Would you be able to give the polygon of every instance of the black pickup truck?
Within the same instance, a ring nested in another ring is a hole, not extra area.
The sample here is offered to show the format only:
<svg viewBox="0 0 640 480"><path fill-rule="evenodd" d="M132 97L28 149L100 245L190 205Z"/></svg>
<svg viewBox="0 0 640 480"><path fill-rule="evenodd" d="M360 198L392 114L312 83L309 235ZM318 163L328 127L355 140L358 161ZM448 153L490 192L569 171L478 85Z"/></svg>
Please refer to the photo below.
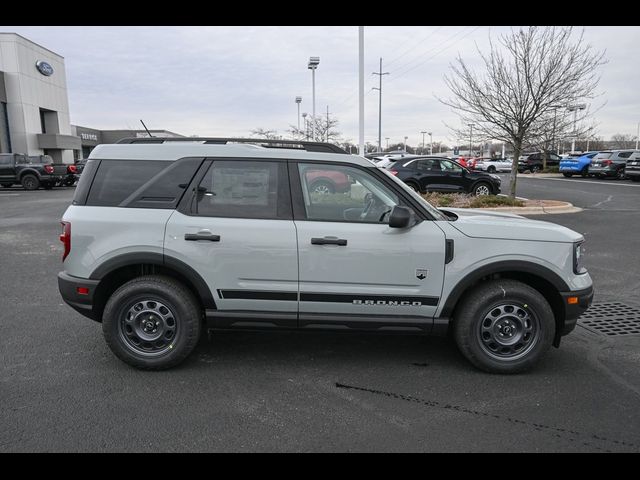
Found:
<svg viewBox="0 0 640 480"><path fill-rule="evenodd" d="M23 154L10 153L6 154L0 154L0 185L6 188L18 183L22 185L26 190L36 190L41 186L46 189L51 189L55 185L63 180L63 178L66 173L66 167L64 167L64 172L54 166L51 157L45 155L33 157L28 157Z"/></svg>

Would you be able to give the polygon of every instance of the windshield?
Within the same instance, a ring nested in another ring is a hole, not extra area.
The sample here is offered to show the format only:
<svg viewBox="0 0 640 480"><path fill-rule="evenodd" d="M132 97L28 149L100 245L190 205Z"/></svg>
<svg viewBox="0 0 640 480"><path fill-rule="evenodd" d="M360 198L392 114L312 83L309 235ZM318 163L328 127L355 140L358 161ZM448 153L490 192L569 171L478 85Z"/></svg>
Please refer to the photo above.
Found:
<svg viewBox="0 0 640 480"><path fill-rule="evenodd" d="M388 172L388 170L382 169L389 178L393 181L400 185L403 190L409 194L413 198L420 202L421 205L433 216L435 220L442 220L447 221L450 219L440 211L434 207L429 203L421 196L406 185L403 181L399 179L395 176Z"/></svg>

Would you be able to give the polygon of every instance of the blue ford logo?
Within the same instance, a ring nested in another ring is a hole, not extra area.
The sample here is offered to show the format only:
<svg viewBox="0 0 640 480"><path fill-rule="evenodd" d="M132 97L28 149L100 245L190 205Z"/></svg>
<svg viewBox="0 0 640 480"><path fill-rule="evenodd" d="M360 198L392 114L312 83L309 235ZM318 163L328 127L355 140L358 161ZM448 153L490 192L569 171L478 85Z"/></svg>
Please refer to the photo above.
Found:
<svg viewBox="0 0 640 480"><path fill-rule="evenodd" d="M44 61L37 61L36 63L36 67L39 72L43 75L47 76L51 76L54 72L53 67L48 63Z"/></svg>

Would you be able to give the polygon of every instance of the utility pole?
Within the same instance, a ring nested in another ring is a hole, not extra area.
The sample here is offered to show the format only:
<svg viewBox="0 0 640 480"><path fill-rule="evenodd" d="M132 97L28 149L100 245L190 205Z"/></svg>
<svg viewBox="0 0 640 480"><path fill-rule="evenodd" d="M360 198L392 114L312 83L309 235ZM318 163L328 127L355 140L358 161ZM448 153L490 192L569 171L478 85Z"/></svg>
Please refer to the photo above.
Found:
<svg viewBox="0 0 640 480"><path fill-rule="evenodd" d="M382 76L390 74L387 72L382 72L382 58L380 58L380 71L371 73L379 76L379 87L373 87L374 90L379 90L379 121L378 142L378 152L382 152L381 143L381 113L382 91Z"/></svg>
<svg viewBox="0 0 640 480"><path fill-rule="evenodd" d="M364 26L359 26L359 78L359 155L364 156L365 152L364 135Z"/></svg>
<svg viewBox="0 0 640 480"><path fill-rule="evenodd" d="M425 135L428 133L425 131L421 131L422 137L423 139L421 153L422 154L424 155L425 141Z"/></svg>

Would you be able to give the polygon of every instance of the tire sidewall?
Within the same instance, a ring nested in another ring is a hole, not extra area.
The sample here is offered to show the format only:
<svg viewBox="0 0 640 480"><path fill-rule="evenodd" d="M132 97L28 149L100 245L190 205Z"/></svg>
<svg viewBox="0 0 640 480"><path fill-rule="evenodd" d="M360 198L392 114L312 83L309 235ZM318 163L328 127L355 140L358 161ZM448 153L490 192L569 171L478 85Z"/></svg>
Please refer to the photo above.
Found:
<svg viewBox="0 0 640 480"><path fill-rule="evenodd" d="M172 367L182 362L191 352L197 343L201 330L199 309L191 293L174 282L167 283L151 280L139 281L129 282L117 289L107 302L103 315L103 333L108 344L115 355L126 363L138 368L151 369L163 369ZM130 307L142 300L150 300L162 303L173 313L177 326L176 335L172 341L170 350L157 356L146 356L136 352L128 346L122 336L119 326L120 322Z"/></svg>
<svg viewBox="0 0 640 480"><path fill-rule="evenodd" d="M22 176L21 182L22 186L27 190L37 190L41 184L36 176L31 174L28 174L23 177Z"/></svg>
<svg viewBox="0 0 640 480"><path fill-rule="evenodd" d="M454 327L454 336L461 351L475 366L489 373L517 373L527 370L533 366L551 346L555 333L555 321L553 313L548 303L540 293L524 284L513 281L495 281L479 291L472 293L458 313ZM522 307L537 320L537 336L535 345L521 358L507 361L496 359L488 355L483 348L477 331L485 315L497 306L506 303L511 303Z"/></svg>
<svg viewBox="0 0 640 480"><path fill-rule="evenodd" d="M491 194L493 190L491 186L491 185L486 182L482 181L474 185L472 190L472 194L475 196L486 196L491 195ZM488 189L488 193L486 195L477 193L478 189L483 186L487 188Z"/></svg>

